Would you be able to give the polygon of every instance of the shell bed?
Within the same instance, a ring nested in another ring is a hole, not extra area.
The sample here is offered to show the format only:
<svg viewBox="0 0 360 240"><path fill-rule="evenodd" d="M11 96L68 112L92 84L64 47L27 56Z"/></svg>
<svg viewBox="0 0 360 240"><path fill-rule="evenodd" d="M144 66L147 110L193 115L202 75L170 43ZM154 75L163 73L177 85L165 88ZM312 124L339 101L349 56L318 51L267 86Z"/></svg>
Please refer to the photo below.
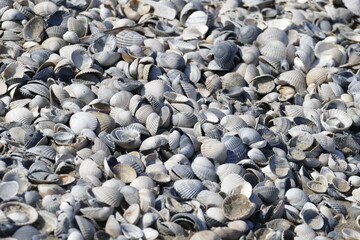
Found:
<svg viewBox="0 0 360 240"><path fill-rule="evenodd" d="M360 24L360 0L59 0L0 0L0 239L123 240L127 239L160 240L313 240L349 240L360 239Z"/></svg>

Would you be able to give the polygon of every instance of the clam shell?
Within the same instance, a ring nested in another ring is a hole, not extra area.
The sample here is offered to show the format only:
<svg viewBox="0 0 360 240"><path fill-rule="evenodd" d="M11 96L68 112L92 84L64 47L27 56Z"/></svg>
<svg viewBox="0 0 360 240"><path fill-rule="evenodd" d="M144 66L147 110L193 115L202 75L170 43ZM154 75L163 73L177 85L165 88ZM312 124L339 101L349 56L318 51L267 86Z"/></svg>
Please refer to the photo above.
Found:
<svg viewBox="0 0 360 240"><path fill-rule="evenodd" d="M289 165L287 159L282 157L276 156L271 156L269 162L270 168L273 173L280 178L282 178L286 177L289 173Z"/></svg>
<svg viewBox="0 0 360 240"><path fill-rule="evenodd" d="M275 87L274 78L272 75L266 74L265 75L261 75L254 78L253 79L250 83L249 85L251 89L260 94L266 94L272 91Z"/></svg>
<svg viewBox="0 0 360 240"><path fill-rule="evenodd" d="M263 46L264 46L269 42L274 41L276 40L281 42L286 45L288 44L288 37L285 31L281 30L280 29L275 27L270 27L272 28L268 28L261 33L257 38L257 42L261 43L259 44Z"/></svg>
<svg viewBox="0 0 360 240"><path fill-rule="evenodd" d="M203 185L199 180L193 179L182 179L175 181L174 186L174 187L176 191L182 199L195 199L198 194L203 190Z"/></svg>
<svg viewBox="0 0 360 240"><path fill-rule="evenodd" d="M94 131L98 126L98 122L97 118L93 114L86 112L79 112L74 114L73 114L70 119L70 127L74 132L76 134L80 134L82 130L87 129Z"/></svg>
<svg viewBox="0 0 360 240"><path fill-rule="evenodd" d="M226 197L222 205L223 212L225 217L230 220L241 220L249 218L255 211L256 207L256 205L249 200L245 195L240 194L237 194Z"/></svg>
<svg viewBox="0 0 360 240"><path fill-rule="evenodd" d="M24 107L19 107L21 108L16 108L9 111L5 116L5 121L8 122L21 122L19 123L30 125L33 121L35 119L32 113L28 109Z"/></svg>
<svg viewBox="0 0 360 240"><path fill-rule="evenodd" d="M76 215L75 218L77 225L78 225L81 232L81 234L85 240L88 240L93 239L94 233L95 235L96 230L92 223L92 222L83 217L79 216Z"/></svg>
<svg viewBox="0 0 360 240"><path fill-rule="evenodd" d="M223 163L227 158L227 150L225 144L221 142L214 139L208 139L204 141L201 146L201 152L203 156L213 160L218 163Z"/></svg>
<svg viewBox="0 0 360 240"><path fill-rule="evenodd" d="M285 194L285 199L294 207L300 210L301 210L306 202L309 202L309 199L306 193L300 189L294 188L290 188Z"/></svg>
<svg viewBox="0 0 360 240"><path fill-rule="evenodd" d="M244 44L252 44L255 39L256 41L256 39L261 32L261 29L255 25L246 25L248 26L244 26L239 29L238 38L239 41Z"/></svg>
<svg viewBox="0 0 360 240"><path fill-rule="evenodd" d="M15 181L7 181L9 182L4 182L0 183L0 198L4 201L10 200L11 199L17 195L19 187L19 184Z"/></svg>
<svg viewBox="0 0 360 240"><path fill-rule="evenodd" d="M130 183L137 177L137 173L136 172L131 166L124 164L116 164L113 168L114 175L119 179L125 183Z"/></svg>
<svg viewBox="0 0 360 240"><path fill-rule="evenodd" d="M93 193L97 200L103 202L112 207L118 207L122 201L123 195L119 190L110 187L106 187L102 186L103 187L94 187L92 190Z"/></svg>
<svg viewBox="0 0 360 240"><path fill-rule="evenodd" d="M41 2L37 4L36 4L33 9L36 14L41 16L44 17L45 17L49 16L54 13L58 10L58 6L52 2Z"/></svg>
<svg viewBox="0 0 360 240"><path fill-rule="evenodd" d="M42 18L38 16L39 17L34 17L26 23L23 29L23 33L24 37L25 40L30 41L40 42L44 36L44 24L45 24Z"/></svg>
<svg viewBox="0 0 360 240"><path fill-rule="evenodd" d="M39 215L35 209L29 205L23 203L17 202L5 202L0 205L0 209L5 215L8 218L12 221L14 225L18 226L29 225L33 223L37 220Z"/></svg>
<svg viewBox="0 0 360 240"><path fill-rule="evenodd" d="M350 128L353 123L352 119L346 112L336 109L331 109L326 111L325 111L321 114L320 118L322 126L328 131L336 133L337 132L341 132L346 130Z"/></svg>
<svg viewBox="0 0 360 240"><path fill-rule="evenodd" d="M214 46L212 50L212 51L214 55L214 59L217 65L223 70L227 70L231 69L234 65L234 58L237 52L237 47L234 43L227 41L218 41Z"/></svg>
<svg viewBox="0 0 360 240"><path fill-rule="evenodd" d="M204 157L198 157L194 159L191 165L191 167L194 173L199 179L203 181L205 180L209 180L214 182L218 179L217 178L214 165L211 162L211 161Z"/></svg>
<svg viewBox="0 0 360 240"><path fill-rule="evenodd" d="M144 41L147 38L134 31L128 30L124 30L122 31L121 31L116 35L117 45L120 48L125 47L129 47L133 45L143 45Z"/></svg>

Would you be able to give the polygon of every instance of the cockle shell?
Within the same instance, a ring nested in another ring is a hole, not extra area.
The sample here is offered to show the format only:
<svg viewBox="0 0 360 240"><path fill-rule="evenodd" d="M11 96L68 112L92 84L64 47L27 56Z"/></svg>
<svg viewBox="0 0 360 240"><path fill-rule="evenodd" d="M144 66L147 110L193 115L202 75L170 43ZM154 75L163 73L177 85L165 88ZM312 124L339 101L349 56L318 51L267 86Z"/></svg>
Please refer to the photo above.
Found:
<svg viewBox="0 0 360 240"><path fill-rule="evenodd" d="M19 107L21 108L16 108L9 111L5 116L5 121L10 122L19 122L25 124L30 124L33 122L34 118L33 114L28 109L24 107Z"/></svg>
<svg viewBox="0 0 360 240"><path fill-rule="evenodd" d="M70 128L73 130L75 134L80 134L82 130L87 129L94 131L98 126L98 121L96 117L90 113L86 112L78 112L71 116L70 121Z"/></svg>
<svg viewBox="0 0 360 240"><path fill-rule="evenodd" d="M203 156L213 160L218 163L222 163L226 160L227 156L227 150L225 144L214 139L208 139L204 141L201 146L201 152Z"/></svg>
<svg viewBox="0 0 360 240"><path fill-rule="evenodd" d="M246 219L252 215L255 211L256 207L256 205L249 200L245 195L239 194L234 194L236 195L232 195L225 198L222 206L225 217L231 220L239 220Z"/></svg>
<svg viewBox="0 0 360 240"><path fill-rule="evenodd" d="M340 132L346 130L352 126L353 122L351 118L347 113L337 109L329 109L331 110L324 111L320 117L321 123L325 130L332 132Z"/></svg>
<svg viewBox="0 0 360 240"><path fill-rule="evenodd" d="M175 181L174 186L174 187L176 191L182 199L195 199L198 194L203 190L203 185L199 180L193 179L194 180L186 179L182 179Z"/></svg>

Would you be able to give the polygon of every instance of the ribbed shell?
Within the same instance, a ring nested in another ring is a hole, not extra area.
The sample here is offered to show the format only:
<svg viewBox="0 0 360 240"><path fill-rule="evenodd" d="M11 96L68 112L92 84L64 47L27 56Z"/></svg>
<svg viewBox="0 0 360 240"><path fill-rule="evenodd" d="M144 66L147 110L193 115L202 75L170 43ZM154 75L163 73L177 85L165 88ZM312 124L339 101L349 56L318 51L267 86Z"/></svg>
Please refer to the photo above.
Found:
<svg viewBox="0 0 360 240"><path fill-rule="evenodd" d="M228 70L232 68L234 65L234 58L237 52L237 47L234 43L227 41L218 41L214 46L212 50L212 51L214 55L214 59L216 63L220 68L224 70Z"/></svg>
<svg viewBox="0 0 360 240"><path fill-rule="evenodd" d="M308 86L313 83L317 85L318 86L323 83L329 81L330 75L328 74L332 73L336 73L336 69L334 68L323 68L317 67L312 69L307 73L306 78L306 82L307 86Z"/></svg>
<svg viewBox="0 0 360 240"><path fill-rule="evenodd" d="M174 187L176 191L182 199L186 200L189 199L195 199L197 196L203 189L204 188L202 183L198 180L194 179L190 180L191 179L182 179L175 181L174 186Z"/></svg>
<svg viewBox="0 0 360 240"><path fill-rule="evenodd" d="M291 71L287 71L280 74L278 78L280 84L287 84L294 87L299 92L303 92L307 87L305 79L305 75L300 71L296 70L289 70Z"/></svg>
<svg viewBox="0 0 360 240"><path fill-rule="evenodd" d="M253 41L256 40L256 39L261 32L261 29L259 28L255 25L251 25L247 26L244 26L240 28L238 33L237 34L238 39L241 43L246 44L252 44Z"/></svg>
<svg viewBox="0 0 360 240"><path fill-rule="evenodd" d="M97 200L103 202L112 207L117 207L119 206L121 202L123 197L122 193L118 190L110 187L106 187L102 186L103 187L94 187L92 190Z"/></svg>
<svg viewBox="0 0 360 240"><path fill-rule="evenodd" d="M44 35L44 22L42 18L38 16L36 17L34 17L26 23L23 29L23 31L24 39L28 41L33 41L40 42L42 39Z"/></svg>
<svg viewBox="0 0 360 240"><path fill-rule="evenodd" d="M263 46L260 50L260 53L265 56L272 57L277 59L281 59L286 58L286 46L283 42L276 40L268 42L264 47Z"/></svg>
<svg viewBox="0 0 360 240"><path fill-rule="evenodd" d="M258 37L257 40L260 44L260 45L264 46L269 42L276 40L277 40L285 44L286 46L288 43L288 37L285 31L281 30L280 29L275 27L270 27L272 28L268 28L261 33Z"/></svg>
<svg viewBox="0 0 360 240"><path fill-rule="evenodd" d="M16 108L9 111L5 116L5 121L8 122L19 122L23 124L27 124L29 125L33 122L34 118L34 117L30 110L24 107L19 107L21 108Z"/></svg>
<svg viewBox="0 0 360 240"><path fill-rule="evenodd" d="M80 134L82 130L87 129L89 129L93 131L98 127L98 122L97 118L93 114L86 112L78 112L71 116L70 121L70 127L76 134Z"/></svg>
<svg viewBox="0 0 360 240"><path fill-rule="evenodd" d="M214 139L207 139L201 146L201 152L203 156L214 160L214 162L219 163L223 163L227 158L227 149L224 143L221 142Z"/></svg>
<svg viewBox="0 0 360 240"><path fill-rule="evenodd" d="M120 48L125 47L129 47L133 45L139 45L137 46L143 45L144 41L147 38L134 31L128 30L123 30L116 35L117 42L117 46Z"/></svg>
<svg viewBox="0 0 360 240"><path fill-rule="evenodd" d="M167 52L165 53L158 53L156 58L156 62L157 62L159 66L169 69L178 69L180 70L184 68L185 66L185 61L183 57L181 55L174 52Z"/></svg>
<svg viewBox="0 0 360 240"><path fill-rule="evenodd" d="M211 162L211 161L204 157L198 157L194 159L191 165L191 167L193 171L198 178L203 181L205 180L209 180L215 182L217 181L217 178L214 165Z"/></svg>
<svg viewBox="0 0 360 240"><path fill-rule="evenodd" d="M328 131L333 132L335 133L344 131L350 128L353 123L352 119L346 112L336 109L332 109L325 111L321 114L320 118L322 126Z"/></svg>

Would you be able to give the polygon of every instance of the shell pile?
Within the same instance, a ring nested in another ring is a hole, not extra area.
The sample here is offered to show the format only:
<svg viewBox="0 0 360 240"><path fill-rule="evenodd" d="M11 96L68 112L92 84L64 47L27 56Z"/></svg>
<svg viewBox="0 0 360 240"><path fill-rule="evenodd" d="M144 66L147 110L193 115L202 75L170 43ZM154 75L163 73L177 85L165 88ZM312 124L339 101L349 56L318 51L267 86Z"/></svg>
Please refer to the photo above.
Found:
<svg viewBox="0 0 360 240"><path fill-rule="evenodd" d="M360 0L309 1L255 0L50 0L0 0L0 237L11 239L67 239L71 240L124 239L230 239L299 239L360 239L360 80Z"/></svg>

